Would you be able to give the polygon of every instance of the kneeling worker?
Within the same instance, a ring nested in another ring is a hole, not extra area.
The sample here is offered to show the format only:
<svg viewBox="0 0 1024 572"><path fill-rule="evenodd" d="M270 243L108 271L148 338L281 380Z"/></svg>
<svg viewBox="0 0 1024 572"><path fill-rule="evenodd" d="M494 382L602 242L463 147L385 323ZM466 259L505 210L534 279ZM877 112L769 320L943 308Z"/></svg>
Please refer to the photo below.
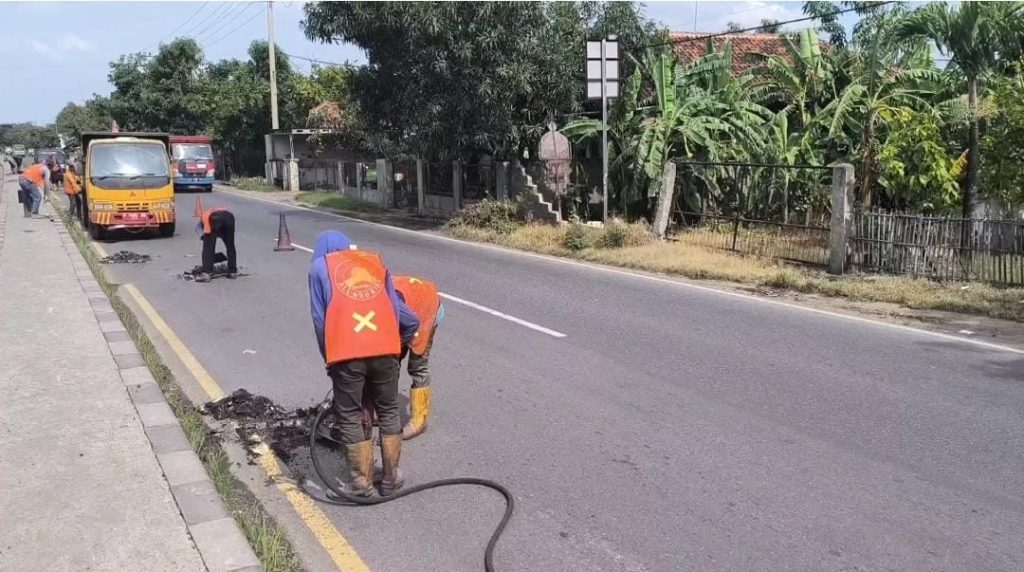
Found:
<svg viewBox="0 0 1024 572"><path fill-rule="evenodd" d="M218 237L224 242L227 252L227 271L229 278L237 273L236 251L234 241L235 219L232 213L226 209L220 208L212 208L205 211L195 229L203 242L202 255L202 273L195 277L195 282L210 282L214 271L216 244Z"/></svg>
<svg viewBox="0 0 1024 572"><path fill-rule="evenodd" d="M403 347L402 359L408 356L407 370L412 380L410 392L410 419L403 429L403 439L411 439L426 431L430 408L430 382L429 357L437 327L444 317L444 307L435 284L425 279L406 276L395 276L394 286L411 310L416 314L420 321L420 327L411 342Z"/></svg>
<svg viewBox="0 0 1024 572"><path fill-rule="evenodd" d="M378 255L354 249L346 235L338 231L326 231L318 236L308 274L312 320L319 347L333 384L333 407L350 469L352 495L373 496L373 467L374 455L372 441L364 432L362 421L362 401L365 389L378 415L379 420L383 476L380 486L380 494L387 497L404 484L398 472L402 440L398 400L399 357L403 343L409 342L419 328L419 320L396 293L390 274Z"/></svg>

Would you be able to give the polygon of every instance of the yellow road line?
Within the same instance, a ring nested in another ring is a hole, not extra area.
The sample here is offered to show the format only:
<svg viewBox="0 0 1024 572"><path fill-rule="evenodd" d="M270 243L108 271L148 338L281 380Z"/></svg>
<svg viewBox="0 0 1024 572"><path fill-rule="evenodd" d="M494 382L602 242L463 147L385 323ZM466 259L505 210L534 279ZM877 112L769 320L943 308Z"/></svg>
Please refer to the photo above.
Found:
<svg viewBox="0 0 1024 572"><path fill-rule="evenodd" d="M155 309L133 284L127 284L122 287L135 301L178 356L190 372L197 380L212 401L223 398L226 394L223 390L170 328Z"/></svg>
<svg viewBox="0 0 1024 572"><path fill-rule="evenodd" d="M284 477L277 456L262 442L258 447L259 457L264 471L282 492L297 514L339 568L346 572L370 572L369 568L351 545L331 522L319 507L293 483ZM132 283L122 286L130 295L168 343L177 356L186 366L212 400L218 399L227 395L224 391L170 328L156 310Z"/></svg>
<svg viewBox="0 0 1024 572"><path fill-rule="evenodd" d="M276 455L263 442L256 447L263 469L290 503L319 542L328 552L337 566L346 572L370 572L369 568L358 555L355 550L339 532L310 497L303 492L290 480L283 475Z"/></svg>

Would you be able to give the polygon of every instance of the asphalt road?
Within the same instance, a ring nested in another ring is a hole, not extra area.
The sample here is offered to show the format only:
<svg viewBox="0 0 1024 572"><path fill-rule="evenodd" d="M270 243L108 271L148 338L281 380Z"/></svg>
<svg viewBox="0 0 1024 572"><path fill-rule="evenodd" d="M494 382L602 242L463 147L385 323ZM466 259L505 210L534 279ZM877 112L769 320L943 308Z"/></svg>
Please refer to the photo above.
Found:
<svg viewBox="0 0 1024 572"><path fill-rule="evenodd" d="M206 206L227 206L237 215L239 262L248 276L200 285L174 277L197 263L201 243L191 230L194 195L178 195L179 233L172 239L131 240L105 246L155 255L152 263L112 267L118 281L135 283L226 391L246 388L291 407L320 401L329 386L313 339L306 286L307 252L273 253L278 212L287 212L293 242L312 248L316 234L331 227L348 233L361 248L381 252L393 272L431 277L449 294L566 335L560 338L451 300L433 352L434 410L429 431L404 449L403 464L409 483L465 474L505 482L520 503L514 521L497 549L496 562L500 570L596 570L769 569L1022 570L1024 561L1024 356L907 331L391 229L216 192L202 197ZM329 515L371 568L382 571L479 570L484 543L502 511L500 496L478 488L435 491L373 509L327 507Z"/></svg>

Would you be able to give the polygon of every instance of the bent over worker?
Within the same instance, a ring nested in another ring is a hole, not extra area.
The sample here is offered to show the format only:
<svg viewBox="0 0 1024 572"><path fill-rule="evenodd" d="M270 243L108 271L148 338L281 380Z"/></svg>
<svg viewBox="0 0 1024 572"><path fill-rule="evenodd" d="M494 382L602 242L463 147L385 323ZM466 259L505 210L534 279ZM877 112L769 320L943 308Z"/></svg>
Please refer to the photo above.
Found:
<svg viewBox="0 0 1024 572"><path fill-rule="evenodd" d="M49 176L49 171L44 164L38 163L30 166L22 171L19 180L19 188L21 192L23 208L25 217L29 217L38 216L38 214L42 199L42 194L46 187L46 182Z"/></svg>
<svg viewBox="0 0 1024 572"><path fill-rule="evenodd" d="M402 360L408 356L407 370L412 380L410 392L410 419L403 428L403 439L411 439L426 431L429 414L431 393L430 386L429 356L433 343L437 328L444 316L444 308L435 283L425 279L407 276L396 276L394 280L395 288L408 306L419 318L420 326L410 343L403 347Z"/></svg>
<svg viewBox="0 0 1024 572"><path fill-rule="evenodd" d="M401 487L404 482L398 471L402 440L398 401L399 357L403 343L407 343L419 328L419 320L397 295L389 272L378 255L354 249L347 236L338 231L326 231L318 236L308 274L312 320L319 347L333 385L333 406L349 466L351 479L350 493L362 496L373 496L373 467L374 455L371 437L364 432L361 405L365 388L378 414L383 472L380 488L380 495L388 496Z"/></svg>
<svg viewBox="0 0 1024 572"><path fill-rule="evenodd" d="M216 242L219 237L224 242L227 252L227 271L229 278L237 272L236 250L234 241L235 225L235 218L231 212L223 208L211 208L204 212L201 220L196 226L196 231L200 236L203 243L202 252L202 272L195 278L195 282L210 282L214 268L216 250Z"/></svg>

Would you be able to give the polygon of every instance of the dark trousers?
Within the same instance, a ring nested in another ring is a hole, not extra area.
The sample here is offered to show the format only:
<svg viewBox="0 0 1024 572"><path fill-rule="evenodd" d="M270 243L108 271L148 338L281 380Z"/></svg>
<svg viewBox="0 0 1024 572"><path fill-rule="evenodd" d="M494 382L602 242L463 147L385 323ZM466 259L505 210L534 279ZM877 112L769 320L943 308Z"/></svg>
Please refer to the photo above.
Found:
<svg viewBox="0 0 1024 572"><path fill-rule="evenodd" d="M362 403L365 388L368 398L372 401L378 417L381 435L396 435L402 432L398 400L399 361L396 355L346 361L335 364L328 369L333 385L333 407L344 444L357 443L366 440L362 420Z"/></svg>
<svg viewBox="0 0 1024 572"><path fill-rule="evenodd" d="M407 346L403 347L402 361L408 356L407 370L412 380L412 388L416 388L429 387L431 381L429 367L429 357L430 353L436 333L436 326L432 330L430 339L423 354L419 355L415 353Z"/></svg>
<svg viewBox="0 0 1024 572"><path fill-rule="evenodd" d="M227 251L228 265L227 271L232 273L237 272L236 250L234 241L235 225L235 217L228 211L218 211L210 214L210 221L211 233L203 235L202 266L203 272L212 273L214 269L214 261L216 250L216 242L219 237L224 243Z"/></svg>
<svg viewBox="0 0 1024 572"><path fill-rule="evenodd" d="M78 194L68 195L69 203L69 216L73 218L77 218L79 213L81 209L81 196L79 192Z"/></svg>

